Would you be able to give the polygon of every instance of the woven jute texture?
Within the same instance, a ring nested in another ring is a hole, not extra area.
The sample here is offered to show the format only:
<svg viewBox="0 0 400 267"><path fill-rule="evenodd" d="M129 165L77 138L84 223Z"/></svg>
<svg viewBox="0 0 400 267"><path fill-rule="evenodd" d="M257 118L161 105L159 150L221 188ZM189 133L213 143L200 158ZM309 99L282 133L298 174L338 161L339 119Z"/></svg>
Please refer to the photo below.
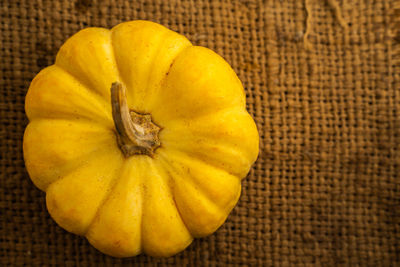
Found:
<svg viewBox="0 0 400 267"><path fill-rule="evenodd" d="M126 265L131 264L211 266L219 265L276 266L301 265L400 266L400 34L400 2L387 0L252 0L242 1L184 0L180 1L68 0L2 0L0 18L0 123L0 262L2 266L39 265L78 266ZM194 44L209 47L224 57L232 66L244 84L247 96L247 108L255 119L260 135L260 155L248 176L243 182L242 197L224 225L214 235L194 241L184 252L167 259L157 259L142 255L134 258L118 259L106 256L96 250L83 238L64 231L50 218L45 205L45 195L32 184L25 169L22 151L22 139L27 120L24 111L24 99L31 80L43 68L53 63L58 49L65 40L80 29L90 26L111 27L121 22L136 19L154 20L187 36Z"/></svg>

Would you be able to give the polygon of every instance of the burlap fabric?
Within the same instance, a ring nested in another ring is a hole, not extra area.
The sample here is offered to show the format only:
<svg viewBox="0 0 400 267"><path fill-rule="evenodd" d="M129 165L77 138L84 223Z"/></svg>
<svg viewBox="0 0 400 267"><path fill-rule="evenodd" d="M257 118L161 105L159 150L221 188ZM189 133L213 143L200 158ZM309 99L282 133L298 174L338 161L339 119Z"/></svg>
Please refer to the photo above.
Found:
<svg viewBox="0 0 400 267"><path fill-rule="evenodd" d="M212 266L219 265L307 265L400 266L400 73L399 32L400 2L387 0L270 0L224 1L202 0L163 1L159 0L143 1L106 0L102 1L2 0L1 5L0 30L1 49L0 66L0 148L1 152L0 167L0 262L2 266L46 265L90 266L133 264ZM68 233L57 226L46 211L44 194L29 181L22 155L22 137L27 121L24 111L24 98L31 80L42 68L53 63L58 49L65 40L80 29L89 26L111 27L121 22L135 19L145 19L158 22L185 35L195 44L209 47L223 56L234 68L246 88L248 109L256 121L260 135L260 156L243 185L240 201L224 225L213 235L196 241L182 253L168 259L156 259L144 256L121 260L106 256L92 248L84 238Z"/></svg>

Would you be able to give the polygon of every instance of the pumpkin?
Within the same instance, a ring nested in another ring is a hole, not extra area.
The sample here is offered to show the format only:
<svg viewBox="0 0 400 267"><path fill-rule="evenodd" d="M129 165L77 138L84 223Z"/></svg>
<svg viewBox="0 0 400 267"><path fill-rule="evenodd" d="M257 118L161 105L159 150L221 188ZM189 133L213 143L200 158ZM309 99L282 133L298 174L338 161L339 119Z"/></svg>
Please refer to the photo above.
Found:
<svg viewBox="0 0 400 267"><path fill-rule="evenodd" d="M102 28L85 28L69 38L60 48L54 64L42 70L33 80L26 95L25 110L30 122L25 131L23 144L24 158L30 178L37 187L46 192L46 205L51 216L63 229L86 237L95 248L111 256L126 257L142 253L163 257L174 255L187 247L193 239L211 234L221 226L237 202L241 191L241 179L245 177L258 155L258 134L254 121L245 108L245 92L239 79L226 61L214 52L206 48L192 45L185 37L158 24L147 21L133 21L120 24L110 30Z"/></svg>

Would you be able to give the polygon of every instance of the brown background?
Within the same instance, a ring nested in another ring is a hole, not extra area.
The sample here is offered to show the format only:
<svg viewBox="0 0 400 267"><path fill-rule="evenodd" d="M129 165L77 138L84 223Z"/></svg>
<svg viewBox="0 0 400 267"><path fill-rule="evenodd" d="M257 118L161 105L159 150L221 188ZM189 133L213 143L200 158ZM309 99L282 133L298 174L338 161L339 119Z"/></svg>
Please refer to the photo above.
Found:
<svg viewBox="0 0 400 267"><path fill-rule="evenodd" d="M375 265L391 266L400 265L400 38L400 2L387 0L340 0L200 1L138 1L108 0L100 1L2 0L0 4L0 90L0 153L0 264L5 265L89 265L143 263L174 265L292 265L296 264L319 265ZM103 255L90 246L85 239L68 233L57 226L46 211L44 194L31 183L25 170L22 154L22 135L27 122L24 112L24 98L31 79L44 67L53 63L58 49L67 38L80 29L89 26L111 27L121 22L135 19L146 19L158 22L187 36L193 43L214 49L232 65L246 88L248 109L255 119L260 133L260 156L243 185L241 200L224 225L213 235L196 241L182 253L168 259L156 259L144 256L120 260Z"/></svg>

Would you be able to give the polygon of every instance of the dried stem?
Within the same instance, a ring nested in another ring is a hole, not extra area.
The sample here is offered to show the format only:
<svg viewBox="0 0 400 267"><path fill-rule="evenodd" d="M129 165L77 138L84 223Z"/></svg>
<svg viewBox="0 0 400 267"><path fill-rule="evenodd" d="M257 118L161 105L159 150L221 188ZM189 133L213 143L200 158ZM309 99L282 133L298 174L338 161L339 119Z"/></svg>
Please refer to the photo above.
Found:
<svg viewBox="0 0 400 267"><path fill-rule="evenodd" d="M111 87L111 96L112 114L116 130L118 144L125 157L128 157L134 155L145 154L153 157L155 149L161 145L158 137L158 133L162 129L152 122L150 114L140 114L129 109L127 104L126 89L120 82L114 82Z"/></svg>

